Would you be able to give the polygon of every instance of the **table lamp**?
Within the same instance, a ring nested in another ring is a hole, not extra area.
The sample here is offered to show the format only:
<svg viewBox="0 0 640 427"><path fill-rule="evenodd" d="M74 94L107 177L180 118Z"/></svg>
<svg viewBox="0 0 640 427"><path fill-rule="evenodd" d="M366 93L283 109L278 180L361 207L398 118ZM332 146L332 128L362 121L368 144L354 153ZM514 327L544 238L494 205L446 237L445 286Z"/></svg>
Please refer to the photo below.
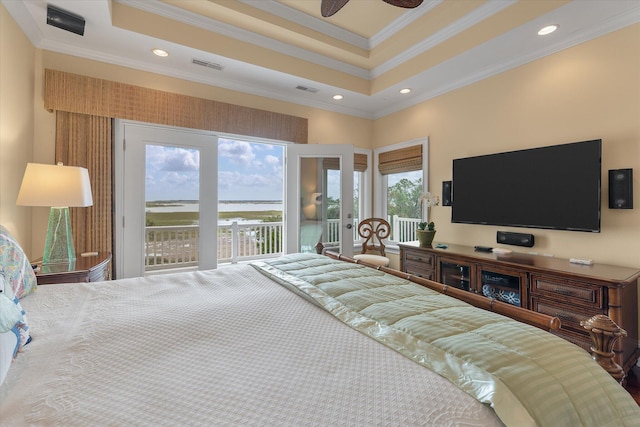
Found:
<svg viewBox="0 0 640 427"><path fill-rule="evenodd" d="M76 260L68 207L84 207L93 205L91 188L87 169L81 167L65 166L60 163L53 165L28 163L25 172L17 200L17 205L26 206L42 206L51 207L49 217L43 259L42 264L52 264L69 263Z"/></svg>

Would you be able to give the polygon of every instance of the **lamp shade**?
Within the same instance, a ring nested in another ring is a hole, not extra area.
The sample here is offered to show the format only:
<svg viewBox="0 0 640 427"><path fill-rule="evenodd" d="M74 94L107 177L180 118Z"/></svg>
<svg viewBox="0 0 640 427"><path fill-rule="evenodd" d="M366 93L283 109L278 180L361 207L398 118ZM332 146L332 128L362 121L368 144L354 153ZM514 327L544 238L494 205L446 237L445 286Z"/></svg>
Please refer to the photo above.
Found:
<svg viewBox="0 0 640 427"><path fill-rule="evenodd" d="M18 196L16 205L27 206L66 207L84 207L93 205L92 195L88 172L86 168L71 166L55 165L28 163L25 172Z"/></svg>

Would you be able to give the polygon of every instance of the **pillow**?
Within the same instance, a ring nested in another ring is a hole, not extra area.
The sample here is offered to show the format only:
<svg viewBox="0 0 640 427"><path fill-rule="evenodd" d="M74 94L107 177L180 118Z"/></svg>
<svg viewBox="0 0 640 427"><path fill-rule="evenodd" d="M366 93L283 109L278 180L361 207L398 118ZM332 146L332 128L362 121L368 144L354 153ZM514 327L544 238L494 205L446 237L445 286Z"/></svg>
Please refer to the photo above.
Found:
<svg viewBox="0 0 640 427"><path fill-rule="evenodd" d="M5 311L5 307L9 307L9 312L16 312L20 315L7 330L0 329L0 333L3 332L11 331L18 337L18 345L14 352L14 356L18 350L29 343L31 339L27 322L26 314L21 305L18 298L13 294L12 289L6 282L4 275L0 272L0 300L0 304L6 304L5 300L7 300L9 305L1 305L0 310ZM0 318L5 317L4 313L0 314ZM10 313L6 316L9 317Z"/></svg>
<svg viewBox="0 0 640 427"><path fill-rule="evenodd" d="M13 332L9 331L10 332L0 333L0 384L2 384L8 372L14 357L17 350L18 339Z"/></svg>
<svg viewBox="0 0 640 427"><path fill-rule="evenodd" d="M6 332L12 329L18 322L22 322L23 317L21 312L13 301L3 293L0 293L0 333Z"/></svg>
<svg viewBox="0 0 640 427"><path fill-rule="evenodd" d="M14 296L12 288L6 283L4 274L0 274L0 385L2 384L9 370L10 366L18 351L22 346L28 344L31 340L28 330L25 313L21 306L18 298Z"/></svg>
<svg viewBox="0 0 640 427"><path fill-rule="evenodd" d="M19 299L27 295L36 289L36 277L29 261L20 246L4 226L0 225L0 271L4 274L6 281L10 284L13 291L13 295Z"/></svg>

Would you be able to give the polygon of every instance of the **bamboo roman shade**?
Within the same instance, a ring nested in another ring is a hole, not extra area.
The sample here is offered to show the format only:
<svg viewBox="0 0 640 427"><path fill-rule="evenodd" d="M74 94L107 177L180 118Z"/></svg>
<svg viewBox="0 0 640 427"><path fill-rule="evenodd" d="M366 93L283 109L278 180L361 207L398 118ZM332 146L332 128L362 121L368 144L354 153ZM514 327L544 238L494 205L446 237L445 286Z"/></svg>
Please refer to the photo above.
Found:
<svg viewBox="0 0 640 427"><path fill-rule="evenodd" d="M367 155L365 154L355 153L354 156L354 171L359 172L365 172L368 166L367 161Z"/></svg>
<svg viewBox="0 0 640 427"><path fill-rule="evenodd" d="M365 172L368 166L367 161L367 155L359 153L354 153L354 172ZM323 168L326 170L339 170L339 158L323 158Z"/></svg>
<svg viewBox="0 0 640 427"><path fill-rule="evenodd" d="M379 153L378 162L378 168L380 173L384 175L414 171L422 169L422 144L418 144L412 146L390 151Z"/></svg>
<svg viewBox="0 0 640 427"><path fill-rule="evenodd" d="M124 119L195 129L199 129L299 143L308 143L308 120L304 118L178 94L48 69L45 72L44 90L45 108L49 110L71 112L104 117Z"/></svg>

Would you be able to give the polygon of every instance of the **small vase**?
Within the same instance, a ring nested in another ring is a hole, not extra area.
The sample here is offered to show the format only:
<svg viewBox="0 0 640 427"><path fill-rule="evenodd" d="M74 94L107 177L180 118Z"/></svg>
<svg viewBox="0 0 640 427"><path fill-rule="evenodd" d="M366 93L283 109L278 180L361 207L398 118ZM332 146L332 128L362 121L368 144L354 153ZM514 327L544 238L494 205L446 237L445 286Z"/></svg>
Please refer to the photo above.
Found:
<svg viewBox="0 0 640 427"><path fill-rule="evenodd" d="M419 246L422 247L431 247L436 231L437 230L416 230L416 234L419 241Z"/></svg>

